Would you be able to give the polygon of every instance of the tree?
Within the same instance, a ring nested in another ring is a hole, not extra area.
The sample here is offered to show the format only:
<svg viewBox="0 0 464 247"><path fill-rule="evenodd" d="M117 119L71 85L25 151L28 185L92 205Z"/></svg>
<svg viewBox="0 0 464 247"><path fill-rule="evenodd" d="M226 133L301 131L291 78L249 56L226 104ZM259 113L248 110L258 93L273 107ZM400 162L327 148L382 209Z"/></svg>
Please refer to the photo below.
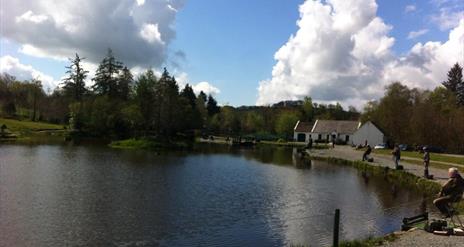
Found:
<svg viewBox="0 0 464 247"><path fill-rule="evenodd" d="M181 90L180 96L185 98L192 107L196 107L196 97L194 92L192 88L189 84L186 84L186 85L182 91Z"/></svg>
<svg viewBox="0 0 464 247"><path fill-rule="evenodd" d="M313 103L311 97L305 97L304 100L302 107L303 113L303 120L306 121L312 121L313 119L314 111L313 107Z"/></svg>
<svg viewBox="0 0 464 247"><path fill-rule="evenodd" d="M112 98L118 97L119 85L119 73L122 68L122 63L116 60L111 49L108 49L108 52L106 56L99 65L94 78L92 79L95 83L91 88L99 95L106 95Z"/></svg>
<svg viewBox="0 0 464 247"><path fill-rule="evenodd" d="M462 72L462 67L458 64L460 63L457 63L449 70L448 75L448 79L442 83L447 89L453 92L457 92L458 86L459 85L463 83Z"/></svg>
<svg viewBox="0 0 464 247"><path fill-rule="evenodd" d="M139 110L140 110L141 116L143 122L141 124L146 135L148 131L154 127L155 115L158 106L156 103L155 87L157 83L157 79L154 74L153 70L149 69L143 74L139 77L136 83L135 88L135 100Z"/></svg>
<svg viewBox="0 0 464 247"><path fill-rule="evenodd" d="M220 107L217 106L217 102L213 97L212 95L209 95L208 98L206 105L206 106L208 113L209 116L212 116L220 112Z"/></svg>
<svg viewBox="0 0 464 247"><path fill-rule="evenodd" d="M44 95L41 81L37 79L33 79L31 83L31 90L32 102L33 110L32 121L36 121L37 119L37 113L39 101L42 95L43 96Z"/></svg>
<svg viewBox="0 0 464 247"><path fill-rule="evenodd" d="M157 118L155 121L156 126L156 130L160 136L167 137L171 137L178 129L182 125L181 120L182 122L181 115L179 109L180 106L179 101L179 91L177 83L174 77L170 76L166 68L164 68L163 74L155 86L155 91L157 102L159 106L158 111Z"/></svg>
<svg viewBox="0 0 464 247"><path fill-rule="evenodd" d="M117 94L119 98L123 100L127 100L130 98L132 87L134 80L133 81L133 76L129 69L125 66L122 70L122 72L118 79Z"/></svg>
<svg viewBox="0 0 464 247"><path fill-rule="evenodd" d="M84 95L87 90L85 86L85 78L87 77L88 71L84 70L80 62L85 59L80 57L76 52L74 59L68 58L71 64L68 66L66 66L67 71L66 72L68 75L63 81L64 86L63 87L65 93L68 97L72 97L74 101L82 101Z"/></svg>
<svg viewBox="0 0 464 247"><path fill-rule="evenodd" d="M278 116L275 128L277 134L283 135L288 140L292 136L294 127L298 120L299 119L297 114L293 112L283 112Z"/></svg>

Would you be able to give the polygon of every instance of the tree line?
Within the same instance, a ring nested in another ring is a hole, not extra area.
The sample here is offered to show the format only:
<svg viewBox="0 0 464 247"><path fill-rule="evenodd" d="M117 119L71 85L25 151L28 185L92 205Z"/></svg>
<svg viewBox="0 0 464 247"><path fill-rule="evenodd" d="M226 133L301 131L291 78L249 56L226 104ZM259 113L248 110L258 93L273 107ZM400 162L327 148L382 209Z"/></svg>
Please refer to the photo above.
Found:
<svg viewBox="0 0 464 247"><path fill-rule="evenodd" d="M151 68L136 78L124 64L116 59L109 49L106 55L98 66L91 87L84 85L89 73L82 66L83 59L76 54L69 62L62 84L50 93L44 92L40 80L19 81L9 74L0 74L0 113L2 117L28 119L62 124L77 132L99 137L103 136L115 139L134 137L152 137L164 139L204 134L218 134L232 137L237 136L271 140L282 139L292 140L293 128L298 120L312 122L318 119L373 121L382 128L392 142L412 144L424 144L440 146L455 152L464 152L464 88L461 65L455 64L449 71L447 81L432 91L410 88L397 82L386 87L385 94L380 100L368 102L361 115L353 106L345 109L339 104L315 104L309 96L300 101L284 101L271 106L219 106L215 98L202 92L196 95L189 84L180 89L174 77L165 69L159 78Z"/></svg>
<svg viewBox="0 0 464 247"><path fill-rule="evenodd" d="M393 83L386 87L385 95L380 100L369 102L365 107L360 120L363 122L370 120L374 122L383 129L391 142L402 143L413 145L429 145L443 148L450 152L464 153L464 82L462 76L462 67L457 63L449 70L447 80L433 90L423 90L416 88L410 88L398 82Z"/></svg>
<svg viewBox="0 0 464 247"><path fill-rule="evenodd" d="M169 139L184 135L216 134L231 136L252 136L256 138L274 140L279 138L291 139L295 124L298 120L311 121L317 118L332 119L358 119L360 114L352 107L346 112L340 104L314 104L309 96L304 100L270 106L257 106L245 107L219 106L215 98L202 92L196 95L189 84L180 89L174 77L165 69L161 76L157 77L153 70L149 69L135 79L129 69L116 59L112 51L108 51L96 70L92 86L87 87L85 83L89 74L82 66L83 59L77 54L69 60L69 64L66 68L66 75L60 86L50 93L45 93L39 80L19 81L9 74L0 75L0 94L1 116L62 124L74 131L97 137L103 136L115 139L134 137L153 137L163 139Z"/></svg>

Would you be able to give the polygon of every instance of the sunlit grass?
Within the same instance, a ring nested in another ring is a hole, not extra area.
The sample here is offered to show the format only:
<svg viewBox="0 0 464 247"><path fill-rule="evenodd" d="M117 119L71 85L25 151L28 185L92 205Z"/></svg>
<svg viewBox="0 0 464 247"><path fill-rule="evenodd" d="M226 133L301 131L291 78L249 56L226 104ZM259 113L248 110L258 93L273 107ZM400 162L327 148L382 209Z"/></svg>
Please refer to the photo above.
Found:
<svg viewBox="0 0 464 247"><path fill-rule="evenodd" d="M43 130L60 130L64 129L64 126L55 124L41 122L25 121L16 120L12 119L8 119L0 118L0 125L1 127L4 123L5 124L8 130L12 132L36 131Z"/></svg>

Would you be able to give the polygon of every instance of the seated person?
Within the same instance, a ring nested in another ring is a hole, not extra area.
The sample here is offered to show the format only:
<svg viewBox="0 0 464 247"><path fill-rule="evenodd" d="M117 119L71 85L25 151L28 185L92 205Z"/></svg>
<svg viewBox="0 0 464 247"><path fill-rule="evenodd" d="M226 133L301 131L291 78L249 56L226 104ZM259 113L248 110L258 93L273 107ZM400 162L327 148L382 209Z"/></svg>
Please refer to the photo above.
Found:
<svg viewBox="0 0 464 247"><path fill-rule="evenodd" d="M450 168L448 172L449 180L443 185L438 198L433 201L434 205L439 209L441 213L445 215L446 217L450 217L448 210L449 204L450 203L459 201L462 198L464 190L464 180L459 173L457 168Z"/></svg>
<svg viewBox="0 0 464 247"><path fill-rule="evenodd" d="M367 148L363 155L362 160L363 161L368 160L369 157L368 157L371 153L372 149L371 149L370 145L367 145Z"/></svg>

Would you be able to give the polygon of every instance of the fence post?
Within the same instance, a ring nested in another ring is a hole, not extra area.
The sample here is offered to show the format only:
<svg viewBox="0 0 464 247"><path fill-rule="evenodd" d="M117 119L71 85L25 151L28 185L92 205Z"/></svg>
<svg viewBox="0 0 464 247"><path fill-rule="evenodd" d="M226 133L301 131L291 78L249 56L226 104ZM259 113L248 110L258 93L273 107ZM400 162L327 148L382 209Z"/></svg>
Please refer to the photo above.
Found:
<svg viewBox="0 0 464 247"><path fill-rule="evenodd" d="M333 233L333 247L338 247L339 245L339 231L340 213L340 209L336 209L335 212L334 224Z"/></svg>

